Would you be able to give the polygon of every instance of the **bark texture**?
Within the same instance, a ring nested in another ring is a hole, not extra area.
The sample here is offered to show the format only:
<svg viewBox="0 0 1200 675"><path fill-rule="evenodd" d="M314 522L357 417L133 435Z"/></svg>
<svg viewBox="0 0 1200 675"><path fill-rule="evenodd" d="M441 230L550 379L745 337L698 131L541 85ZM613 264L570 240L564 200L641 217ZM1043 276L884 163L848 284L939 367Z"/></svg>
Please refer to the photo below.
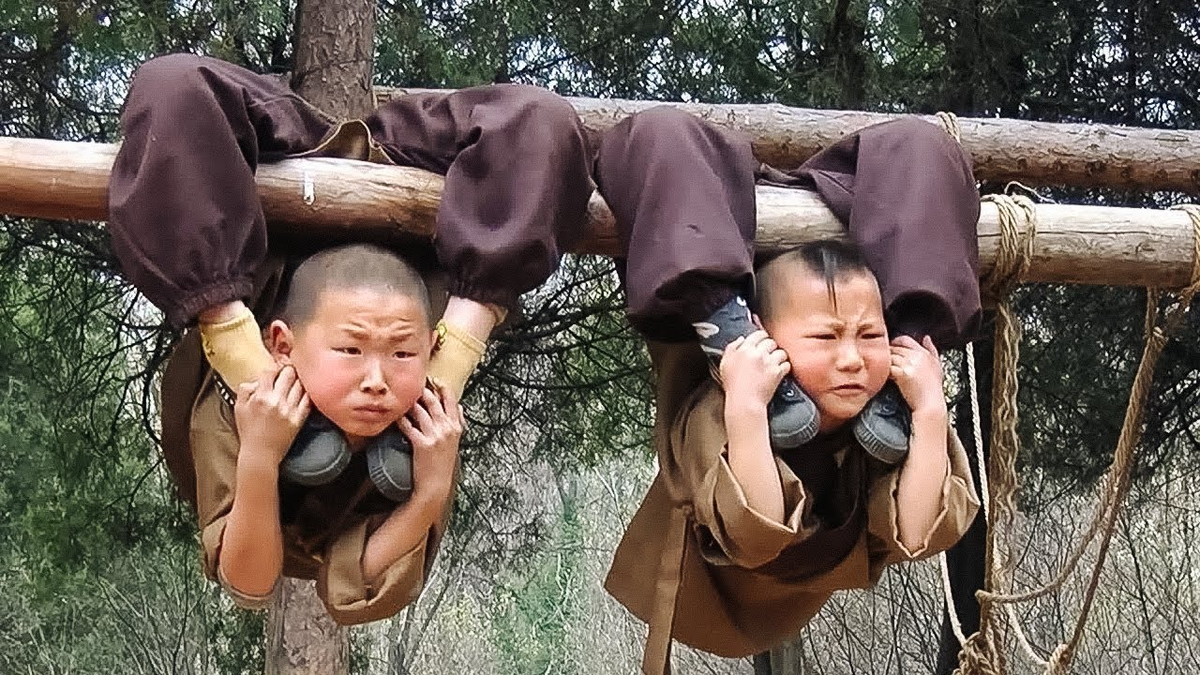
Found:
<svg viewBox="0 0 1200 675"><path fill-rule="evenodd" d="M792 641L779 646L769 651L758 654L753 657L754 675L802 675L806 672L804 659L802 638L798 637Z"/></svg>
<svg viewBox="0 0 1200 675"><path fill-rule="evenodd" d="M338 118L364 117L373 107L372 82L376 12L374 0L303 0L298 3L294 41L295 60L290 85L298 94L325 112ZM349 672L349 632L331 619L316 594L314 582L287 579L280 597L268 615L266 669L267 675L343 675ZM271 223L272 213L267 211L267 220Z"/></svg>
<svg viewBox="0 0 1200 675"><path fill-rule="evenodd" d="M354 236L380 240L431 236L443 182L440 176L419 170L334 159L298 159L260 166L257 176L260 196L272 231L309 237ZM1184 211L1045 204L1037 206L1038 230L1028 281L1113 285L1177 287L1188 283L1192 269L1193 225ZM0 213L56 219L106 220L107 214L106 183L116 146L35 139L0 138ZM808 240L839 235L843 227L813 193L803 191L761 186L758 190L759 250L775 250ZM598 195L592 196L584 234L575 252L614 255L618 250L611 213ZM982 270L990 270L999 246L999 217L995 205L984 203L979 224L979 243Z"/></svg>
<svg viewBox="0 0 1200 675"><path fill-rule="evenodd" d="M978 179L999 182L1019 181L1035 186L1057 185L1135 190L1164 190L1200 193L1200 131L1141 128L1094 124L1067 124L993 118L960 118L958 122L964 146L972 157ZM685 110L715 124L749 135L758 160L780 168L792 168L856 129L898 117L890 114L793 108L775 104L713 104L667 103L611 99L569 98L582 119L594 145L599 133L632 113L662 104ZM405 91L422 91L375 88L380 102ZM936 116L922 117L936 123Z"/></svg>
<svg viewBox="0 0 1200 675"><path fill-rule="evenodd" d="M349 643L346 629L338 626L331 620L316 593L314 583L310 581L285 578L282 588L269 612L266 630L266 675L335 675L348 672L349 656Z"/></svg>
<svg viewBox="0 0 1200 675"><path fill-rule="evenodd" d="M298 4L296 24L294 69L291 78L291 88L323 111L340 118L364 117L373 107L372 82L375 27L375 3L362 0L306 0Z"/></svg>

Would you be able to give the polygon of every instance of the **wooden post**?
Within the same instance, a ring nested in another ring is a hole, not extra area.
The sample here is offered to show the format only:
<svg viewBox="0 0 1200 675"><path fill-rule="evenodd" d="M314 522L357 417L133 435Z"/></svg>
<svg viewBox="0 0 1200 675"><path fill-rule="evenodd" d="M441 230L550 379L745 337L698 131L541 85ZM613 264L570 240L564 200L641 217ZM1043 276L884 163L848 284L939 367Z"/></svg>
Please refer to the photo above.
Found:
<svg viewBox="0 0 1200 675"><path fill-rule="evenodd" d="M963 145L972 158L977 178L1001 183L1019 181L1032 185L1060 185L1146 191L1166 190L1200 194L1200 131L1141 128L1096 124L1054 123L994 118L958 118ZM780 168L792 168L844 136L860 128L899 117L893 114L792 108L776 104L726 104L668 103L613 99L569 98L594 142L600 133L632 113L662 104L684 110L715 124L748 135L758 160ZM376 99L383 102L406 91L420 91L376 87ZM936 116L923 116L926 120L937 123Z"/></svg>
<svg viewBox="0 0 1200 675"><path fill-rule="evenodd" d="M376 239L431 235L443 185L442 177L421 170L336 159L297 159L259 166L257 178L265 213L275 231L321 238L351 236ZM1193 226L1183 211L1050 204L1038 206L1038 236L1027 280L1087 284L1177 287L1187 283L1192 269ZM31 139L0 138L0 213L46 218L104 220L107 216L107 181L116 146ZM814 238L838 236L844 228L812 192L763 186L758 188L759 248L767 251ZM599 196L593 196L577 252L614 255L618 250L611 214ZM981 265L985 273L992 265L999 243L999 219L995 206L984 203L978 227Z"/></svg>
<svg viewBox="0 0 1200 675"><path fill-rule="evenodd" d="M284 578L281 590L270 609L266 626L265 675L335 675L348 672L349 656L349 642L346 629L336 625L330 618L315 591L315 585L312 581Z"/></svg>
<svg viewBox="0 0 1200 675"><path fill-rule="evenodd" d="M294 38L295 55L291 86L302 97L329 114L343 118L362 117L374 106L371 91L375 29L375 0L301 0L297 5L296 31ZM277 601L268 615L266 663L266 675L346 675L349 671L349 633L329 616L317 595L313 581L287 579ZM271 222L272 214L267 212L267 221Z"/></svg>
<svg viewBox="0 0 1200 675"><path fill-rule="evenodd" d="M374 3L367 0L302 0L297 7L294 64L290 80L290 87L307 101L321 110L341 118L364 117L375 105L372 91L374 43L376 19Z"/></svg>
<svg viewBox="0 0 1200 675"><path fill-rule="evenodd" d="M754 675L804 675L805 671L803 656L803 638L799 636L769 651L756 654L753 659Z"/></svg>

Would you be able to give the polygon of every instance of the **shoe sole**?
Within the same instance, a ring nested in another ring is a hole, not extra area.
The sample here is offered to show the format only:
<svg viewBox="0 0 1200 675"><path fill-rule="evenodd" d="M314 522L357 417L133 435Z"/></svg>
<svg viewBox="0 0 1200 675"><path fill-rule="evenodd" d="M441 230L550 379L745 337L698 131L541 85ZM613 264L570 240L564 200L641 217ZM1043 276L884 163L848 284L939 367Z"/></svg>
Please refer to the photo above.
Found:
<svg viewBox="0 0 1200 675"><path fill-rule="evenodd" d="M349 452L339 453L333 463L316 471L300 471L288 465L286 461L281 464L281 473L288 481L307 487L313 487L328 484L338 477L345 469L350 460Z"/></svg>
<svg viewBox="0 0 1200 675"><path fill-rule="evenodd" d="M377 490L390 500L397 502L404 502L410 497L413 489L412 472L412 457L411 452L403 452L393 447L376 446L369 449L367 458L369 475ZM385 453L393 452L402 457L404 462L399 469L400 476L396 476L396 472L389 470L389 463L395 470L395 460L389 461Z"/></svg>
<svg viewBox="0 0 1200 675"><path fill-rule="evenodd" d="M770 432L770 438L772 446L777 449L790 450L798 447L814 439L819 431L819 427L815 418L809 423L802 426L793 433L785 434L778 433L772 428Z"/></svg>
<svg viewBox="0 0 1200 675"><path fill-rule="evenodd" d="M856 424L854 428L854 436L858 443L871 455L885 464L894 465L900 463L908 453L908 446L899 447L886 443L862 424Z"/></svg>

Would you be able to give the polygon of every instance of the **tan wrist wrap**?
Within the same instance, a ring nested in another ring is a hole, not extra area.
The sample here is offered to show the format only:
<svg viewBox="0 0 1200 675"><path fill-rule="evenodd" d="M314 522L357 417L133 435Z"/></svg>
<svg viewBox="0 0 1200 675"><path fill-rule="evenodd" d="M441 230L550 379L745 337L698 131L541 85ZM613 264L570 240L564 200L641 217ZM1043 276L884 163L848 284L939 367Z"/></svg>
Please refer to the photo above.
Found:
<svg viewBox="0 0 1200 675"><path fill-rule="evenodd" d="M467 381L484 355L486 344L474 336L459 328L443 321L438 323L436 330L438 335L438 345L430 363L428 376L431 381L444 387L454 394L456 398L461 398Z"/></svg>
<svg viewBox="0 0 1200 675"><path fill-rule="evenodd" d="M218 323L199 323L203 351L210 364L230 388L235 390L242 383L257 379L259 375L273 364L273 359L263 344L261 333L252 313L248 309L232 319Z"/></svg>

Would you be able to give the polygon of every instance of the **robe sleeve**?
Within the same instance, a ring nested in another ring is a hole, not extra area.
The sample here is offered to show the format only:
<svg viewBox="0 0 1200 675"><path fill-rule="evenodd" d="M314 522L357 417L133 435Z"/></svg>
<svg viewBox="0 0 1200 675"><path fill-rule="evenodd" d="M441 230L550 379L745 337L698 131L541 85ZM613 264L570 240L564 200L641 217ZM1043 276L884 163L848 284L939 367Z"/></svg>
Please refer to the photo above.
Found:
<svg viewBox="0 0 1200 675"><path fill-rule="evenodd" d="M223 402L211 381L198 397L192 413L190 436L196 479L196 501L202 551L202 567L207 577L218 582L226 594L238 608L249 610L264 610L268 608L279 591L281 579L277 579L272 590L261 596L244 593L233 587L224 576L219 567L221 545L227 519L233 502L239 444L231 406Z"/></svg>
<svg viewBox="0 0 1200 675"><path fill-rule="evenodd" d="M219 563L222 539L228 515L232 507L237 468L238 440L231 407L222 401L211 381L197 398L191 417L190 440L196 479L196 500L198 524L202 548L202 567L207 578L218 581L237 606L248 609L262 609L269 603L273 595L251 596L240 592L230 586L219 572Z"/></svg>
<svg viewBox="0 0 1200 675"><path fill-rule="evenodd" d="M710 564L755 568L772 561L786 547L810 536L815 526L806 523L810 515L811 507L803 486L790 468L776 457L776 462L784 497L784 521L780 523L767 518L751 507L728 462L727 441L723 418L724 401L718 389L707 386L701 388L685 409L671 433L670 474L672 492L694 506L695 533L701 552Z"/></svg>
<svg viewBox="0 0 1200 675"><path fill-rule="evenodd" d="M900 471L890 471L874 479L869 492L868 529L868 548L873 576L877 575L885 565L897 562L924 559L952 547L962 536L974 520L980 504L974 485L965 451L954 430L950 427L947 440L948 462L947 472L941 483L941 497L939 510L929 530L922 536L920 545L910 550L901 543L899 536L897 495Z"/></svg>
<svg viewBox="0 0 1200 675"><path fill-rule="evenodd" d="M379 514L363 520L339 534L328 546L317 578L317 591L331 617L340 625L354 625L391 617L417 599L427 583L447 524L453 501L453 497L444 505L442 517L430 527L425 537L409 551L403 554L384 571L373 585L364 578L361 561L369 538L386 519L388 514Z"/></svg>

